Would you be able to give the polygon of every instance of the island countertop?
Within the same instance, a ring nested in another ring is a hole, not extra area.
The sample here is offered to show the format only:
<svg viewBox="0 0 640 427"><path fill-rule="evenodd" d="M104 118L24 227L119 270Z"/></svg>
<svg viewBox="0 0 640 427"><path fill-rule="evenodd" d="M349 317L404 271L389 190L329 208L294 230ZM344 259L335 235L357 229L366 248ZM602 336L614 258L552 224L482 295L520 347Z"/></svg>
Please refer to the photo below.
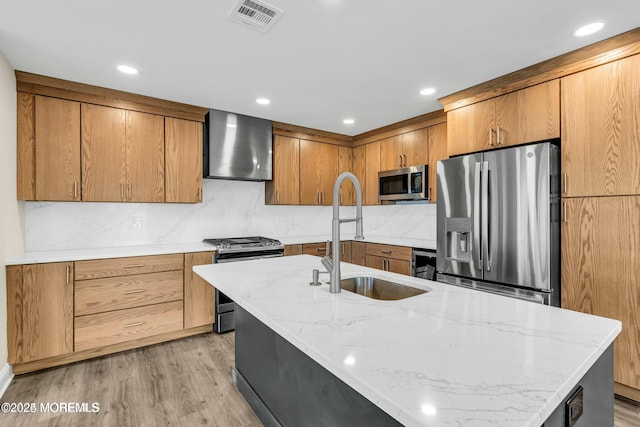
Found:
<svg viewBox="0 0 640 427"><path fill-rule="evenodd" d="M227 295L251 314L333 374L404 425L473 425L540 426L609 346L621 330L621 323L617 321L345 263L341 264L342 278L365 275L383 278L430 291L424 294L399 301L379 301L345 291L331 295L327 284L317 287L309 286L312 268L324 270L318 257L301 255L288 257L194 267L195 272Z"/></svg>

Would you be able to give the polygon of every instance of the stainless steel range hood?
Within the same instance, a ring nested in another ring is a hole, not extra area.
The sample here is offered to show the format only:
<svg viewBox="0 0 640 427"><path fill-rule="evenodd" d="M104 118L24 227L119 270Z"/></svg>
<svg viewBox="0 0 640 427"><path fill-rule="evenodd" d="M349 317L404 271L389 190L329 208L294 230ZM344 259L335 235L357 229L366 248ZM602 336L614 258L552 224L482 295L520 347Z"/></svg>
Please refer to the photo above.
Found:
<svg viewBox="0 0 640 427"><path fill-rule="evenodd" d="M203 160L204 178L263 181L272 179L272 121L218 110L211 109L206 118L206 132L203 153Z"/></svg>

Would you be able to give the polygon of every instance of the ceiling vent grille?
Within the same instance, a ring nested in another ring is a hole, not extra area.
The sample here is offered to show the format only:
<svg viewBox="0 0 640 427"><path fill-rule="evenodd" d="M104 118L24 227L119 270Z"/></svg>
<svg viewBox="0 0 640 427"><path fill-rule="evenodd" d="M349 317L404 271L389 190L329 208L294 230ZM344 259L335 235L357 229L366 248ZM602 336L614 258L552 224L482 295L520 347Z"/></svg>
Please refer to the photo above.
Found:
<svg viewBox="0 0 640 427"><path fill-rule="evenodd" d="M229 15L229 19L234 22L239 23L261 32L268 32L271 28L284 12L280 9L259 0L239 0L234 6Z"/></svg>

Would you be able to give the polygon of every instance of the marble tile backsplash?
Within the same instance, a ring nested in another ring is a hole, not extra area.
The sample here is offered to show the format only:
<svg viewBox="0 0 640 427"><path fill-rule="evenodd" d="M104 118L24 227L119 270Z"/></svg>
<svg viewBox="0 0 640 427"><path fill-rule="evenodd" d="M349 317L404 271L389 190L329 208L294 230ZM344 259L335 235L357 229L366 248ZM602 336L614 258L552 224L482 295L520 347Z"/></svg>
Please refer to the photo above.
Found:
<svg viewBox="0 0 640 427"><path fill-rule="evenodd" d="M207 237L262 235L280 238L326 234L330 236L332 208L312 206L269 206L264 203L264 183L205 179L203 186L203 204L193 204L27 202L25 210L26 251L38 251L195 242ZM436 204L413 204L406 205L366 206L363 213L365 235L404 237L436 240ZM352 223L342 226L343 235L348 236L356 231ZM355 215L355 207L341 207L341 216Z"/></svg>

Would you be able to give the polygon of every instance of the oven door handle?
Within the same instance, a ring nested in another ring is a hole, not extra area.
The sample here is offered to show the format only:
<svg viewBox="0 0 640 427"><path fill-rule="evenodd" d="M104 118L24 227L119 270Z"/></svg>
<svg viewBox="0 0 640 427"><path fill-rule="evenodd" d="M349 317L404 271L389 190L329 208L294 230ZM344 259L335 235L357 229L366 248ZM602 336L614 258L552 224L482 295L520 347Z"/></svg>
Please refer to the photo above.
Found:
<svg viewBox="0 0 640 427"><path fill-rule="evenodd" d="M280 257L283 255L281 254L274 254L270 255L260 255L244 257L238 257L234 258L222 259L218 258L216 263L224 263L242 261L260 259L264 259L271 258Z"/></svg>

